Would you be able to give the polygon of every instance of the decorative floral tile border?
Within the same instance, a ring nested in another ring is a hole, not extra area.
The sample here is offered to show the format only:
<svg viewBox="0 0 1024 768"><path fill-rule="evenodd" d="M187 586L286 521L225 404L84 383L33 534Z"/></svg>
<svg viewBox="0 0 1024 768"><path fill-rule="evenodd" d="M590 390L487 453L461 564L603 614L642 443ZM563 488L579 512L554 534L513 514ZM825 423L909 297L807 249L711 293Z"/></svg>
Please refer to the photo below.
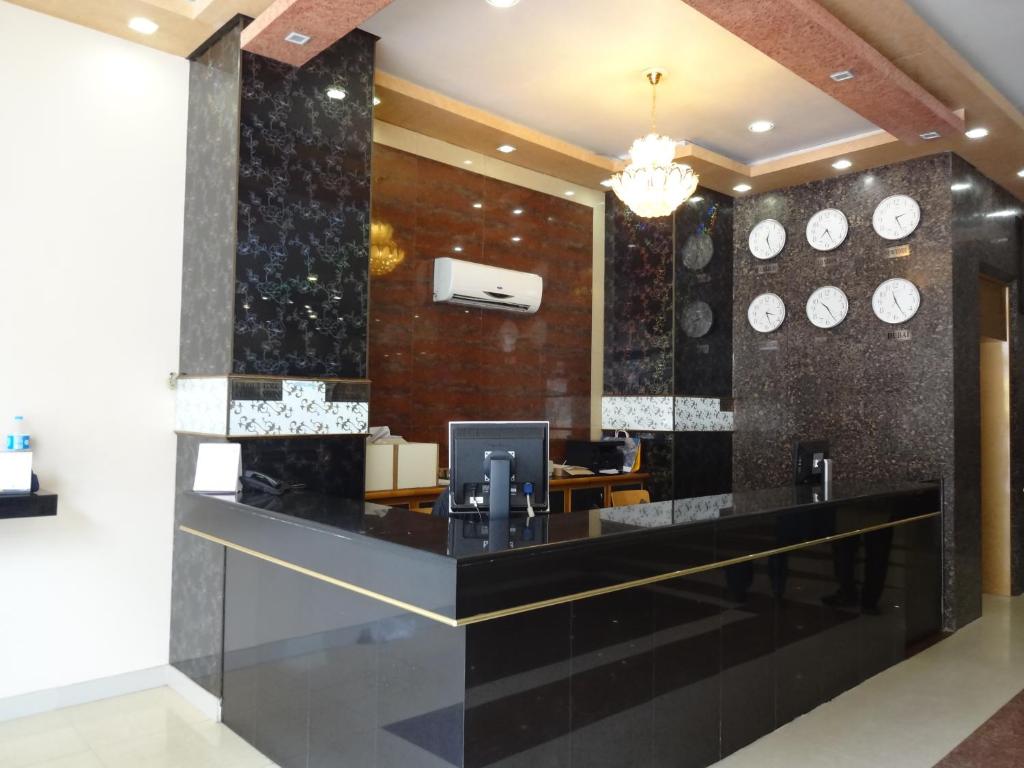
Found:
<svg viewBox="0 0 1024 768"><path fill-rule="evenodd" d="M602 429L608 430L623 429L631 431L732 431L734 427L733 412L721 410L721 399L714 398L652 396L604 396L602 400Z"/></svg>
<svg viewBox="0 0 1024 768"><path fill-rule="evenodd" d="M352 400L332 401L328 395L328 382L320 380L281 380L280 399L229 399L232 377L186 378L179 379L177 389L176 431L231 437L263 437L365 434L369 427L367 400Z"/></svg>

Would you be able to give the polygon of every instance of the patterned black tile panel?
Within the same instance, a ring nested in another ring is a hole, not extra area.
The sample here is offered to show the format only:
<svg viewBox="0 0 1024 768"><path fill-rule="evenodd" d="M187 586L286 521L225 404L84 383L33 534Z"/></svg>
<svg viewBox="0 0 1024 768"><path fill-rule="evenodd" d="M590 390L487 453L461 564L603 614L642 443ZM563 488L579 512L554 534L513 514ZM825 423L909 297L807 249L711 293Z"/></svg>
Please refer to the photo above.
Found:
<svg viewBox="0 0 1024 768"><path fill-rule="evenodd" d="M675 262L674 267L674 394L687 396L728 397L732 395L733 281L733 199L727 195L701 188L695 196L703 199L687 201L674 215Z"/></svg>
<svg viewBox="0 0 1024 768"><path fill-rule="evenodd" d="M265 401L281 401L283 397L283 380L256 380L231 378L230 383L230 400L235 401L242 400Z"/></svg>
<svg viewBox="0 0 1024 768"><path fill-rule="evenodd" d="M242 56L241 138L237 226L238 230L233 373L365 378L367 350L367 311L374 37L356 29L300 70L247 52ZM326 95L331 88L342 88L348 96L340 101Z"/></svg>
<svg viewBox="0 0 1024 768"><path fill-rule="evenodd" d="M607 193L606 200L604 393L621 395L663 395L673 393L673 217L644 219L637 216L611 193Z"/></svg>

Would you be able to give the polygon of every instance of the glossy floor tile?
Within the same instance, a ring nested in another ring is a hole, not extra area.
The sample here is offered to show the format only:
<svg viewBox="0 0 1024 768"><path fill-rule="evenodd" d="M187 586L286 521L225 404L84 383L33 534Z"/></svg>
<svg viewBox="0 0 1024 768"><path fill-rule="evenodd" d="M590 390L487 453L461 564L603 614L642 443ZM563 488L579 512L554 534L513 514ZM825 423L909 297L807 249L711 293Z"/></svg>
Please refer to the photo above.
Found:
<svg viewBox="0 0 1024 768"><path fill-rule="evenodd" d="M912 658L885 671L719 762L717 768L931 768L997 711L1024 687L1024 597L1011 598L985 597L983 618Z"/></svg>
<svg viewBox="0 0 1024 768"><path fill-rule="evenodd" d="M161 688L0 723L0 768L267 768L275 765L226 727L210 720L169 689Z"/></svg>

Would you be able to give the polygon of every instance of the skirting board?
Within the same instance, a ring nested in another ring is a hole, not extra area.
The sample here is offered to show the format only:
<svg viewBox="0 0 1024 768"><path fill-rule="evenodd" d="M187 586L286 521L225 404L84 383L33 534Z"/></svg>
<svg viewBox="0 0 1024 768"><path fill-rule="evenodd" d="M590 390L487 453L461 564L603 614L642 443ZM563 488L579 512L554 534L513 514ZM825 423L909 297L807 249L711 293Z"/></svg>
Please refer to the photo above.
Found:
<svg viewBox="0 0 1024 768"><path fill-rule="evenodd" d="M221 715L221 701L172 666L165 665L66 686L0 699L0 722L165 686L170 688L210 719L219 722Z"/></svg>

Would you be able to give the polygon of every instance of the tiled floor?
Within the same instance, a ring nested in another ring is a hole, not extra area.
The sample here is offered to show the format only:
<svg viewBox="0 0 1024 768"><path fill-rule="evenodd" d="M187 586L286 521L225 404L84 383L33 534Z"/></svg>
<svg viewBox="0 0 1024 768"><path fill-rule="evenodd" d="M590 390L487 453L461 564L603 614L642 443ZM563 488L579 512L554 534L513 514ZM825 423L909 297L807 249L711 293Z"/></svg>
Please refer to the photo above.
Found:
<svg viewBox="0 0 1024 768"><path fill-rule="evenodd" d="M0 723L0 768L214 768L263 768L274 764L227 728L209 720L168 688L161 688L17 720Z"/></svg>
<svg viewBox="0 0 1024 768"><path fill-rule="evenodd" d="M717 764L722 768L930 768L1024 687L1024 597L1015 599L985 598L985 617L950 638L874 678ZM162 688L0 724L0 768L264 768L273 764L224 726L211 722L168 689Z"/></svg>
<svg viewBox="0 0 1024 768"><path fill-rule="evenodd" d="M931 768L1024 687L1024 598L985 598L983 618L903 663L884 672L720 762L718 768Z"/></svg>

